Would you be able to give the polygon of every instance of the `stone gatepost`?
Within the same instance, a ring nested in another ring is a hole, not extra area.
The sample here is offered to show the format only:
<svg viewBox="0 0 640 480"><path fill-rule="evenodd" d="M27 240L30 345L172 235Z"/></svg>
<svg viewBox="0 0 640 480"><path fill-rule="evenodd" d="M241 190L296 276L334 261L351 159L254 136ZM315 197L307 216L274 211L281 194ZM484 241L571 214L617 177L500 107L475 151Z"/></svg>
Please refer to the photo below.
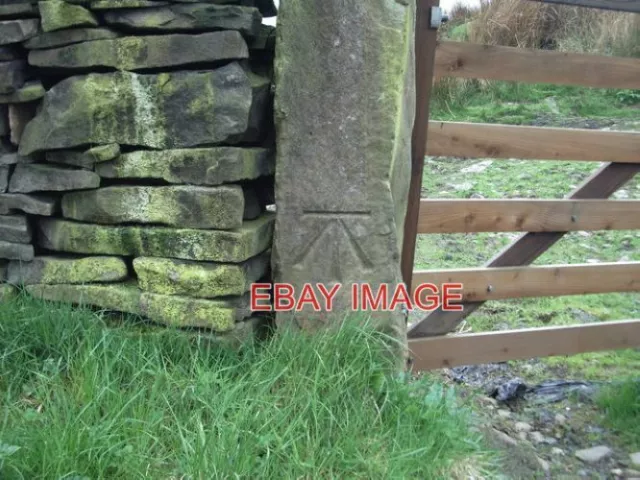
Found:
<svg viewBox="0 0 640 480"><path fill-rule="evenodd" d="M392 288L402 282L400 263L411 166L410 156L411 136L415 112L414 32L415 4L414 0L282 0L278 18L276 64L276 106L277 149L276 188L277 217L273 261L274 281L292 284L298 292L306 282L342 285L332 314L305 309L302 313L278 313L278 325L291 324L310 330L341 321L351 309L351 284L367 282L375 289L382 284ZM407 316L398 308L391 312L370 313L378 327L405 342Z"/></svg>

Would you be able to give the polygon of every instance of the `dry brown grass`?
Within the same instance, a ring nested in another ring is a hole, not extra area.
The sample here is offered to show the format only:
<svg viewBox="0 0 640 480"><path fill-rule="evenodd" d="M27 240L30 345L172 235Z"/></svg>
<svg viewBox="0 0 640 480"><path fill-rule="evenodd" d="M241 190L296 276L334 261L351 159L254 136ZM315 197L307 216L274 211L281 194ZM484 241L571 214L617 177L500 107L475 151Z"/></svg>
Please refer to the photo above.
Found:
<svg viewBox="0 0 640 480"><path fill-rule="evenodd" d="M586 8L543 4L524 0L481 0L481 7L475 11L463 6L454 7L451 14L452 19L459 20L462 16L467 22L467 34L470 41L477 43L528 48L550 48L571 51L627 56L640 56L640 15L627 13L611 12Z"/></svg>

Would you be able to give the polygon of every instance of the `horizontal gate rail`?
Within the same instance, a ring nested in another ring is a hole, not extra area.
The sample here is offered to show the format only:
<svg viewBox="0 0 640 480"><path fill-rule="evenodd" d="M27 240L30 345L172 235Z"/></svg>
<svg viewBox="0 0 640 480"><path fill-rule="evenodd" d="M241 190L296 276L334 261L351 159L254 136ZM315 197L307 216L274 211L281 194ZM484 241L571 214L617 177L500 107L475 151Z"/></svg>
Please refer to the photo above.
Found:
<svg viewBox="0 0 640 480"><path fill-rule="evenodd" d="M640 89L640 59L629 57L615 57L561 52L549 50L537 50L512 47L486 45L463 42L443 41L436 47L435 78L446 76L464 78L479 78L491 80L512 81L531 83L543 83L601 88Z"/></svg>
<svg viewBox="0 0 640 480"><path fill-rule="evenodd" d="M567 160L630 163L640 163L640 132L627 132L597 131L585 129L575 129L450 122L442 122L430 121L428 131L427 155L469 158L490 158L507 159L512 158L538 160Z"/></svg>
<svg viewBox="0 0 640 480"><path fill-rule="evenodd" d="M462 293L464 301L482 301L534 297L543 297L640 291L640 262L630 262L626 263L614 263L513 267L446 270L422 270L414 272L413 286L427 283L438 285L446 283L458 283L464 286Z"/></svg>
<svg viewBox="0 0 640 480"><path fill-rule="evenodd" d="M485 199L481 200L469 199L456 199L438 200L422 199L421 203L418 232L422 234L433 233L521 232L559 232L609 230L629 230L640 229L640 201L632 200L533 200L523 199L502 200Z"/></svg>
<svg viewBox="0 0 640 480"><path fill-rule="evenodd" d="M565 232L546 232L544 233L527 233L507 247L485 266L489 267L524 266L532 263L564 236ZM640 164L622 164L614 163L603 166L589 178L570 195L570 199L602 199L607 198L629 181L640 171ZM423 321L412 327L408 334L410 338L420 338L446 334L452 332L469 315L482 306L484 302L464 302L464 312L456 312L437 310L428 315Z"/></svg>
<svg viewBox="0 0 640 480"><path fill-rule="evenodd" d="M555 356L573 355L583 353L640 347L640 320L629 320L585 325L538 328L510 331L457 335L412 340L408 343L412 353L413 369L419 371L460 366Z"/></svg>

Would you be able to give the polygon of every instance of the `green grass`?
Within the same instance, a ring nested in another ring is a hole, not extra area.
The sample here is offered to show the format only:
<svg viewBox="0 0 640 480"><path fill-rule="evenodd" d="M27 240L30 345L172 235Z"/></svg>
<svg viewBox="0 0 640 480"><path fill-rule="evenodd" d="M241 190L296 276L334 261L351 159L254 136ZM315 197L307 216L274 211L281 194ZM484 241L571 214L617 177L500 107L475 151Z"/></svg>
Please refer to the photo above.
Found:
<svg viewBox="0 0 640 480"><path fill-rule="evenodd" d="M606 119L623 119L640 120L638 110L632 107L640 104L640 91L590 88L541 84L528 84L515 82L445 79L435 86L432 97L431 114L433 119L447 121L462 121L521 125L541 123L547 124L564 123L575 118Z"/></svg>
<svg viewBox="0 0 640 480"><path fill-rule="evenodd" d="M597 400L598 407L604 412L604 424L615 432L620 440L625 444L633 451L640 449L640 380L628 380L622 384L609 387L603 391Z"/></svg>
<svg viewBox="0 0 640 480"><path fill-rule="evenodd" d="M115 324L102 315L65 305L44 303L22 296L0 304L0 477L4 479L271 478L454 478L452 471L466 465L476 473L491 465L479 433L474 433L470 412L457 402L452 391L426 379L412 382L388 373L391 368L388 340L368 329L348 323L338 331L313 337L284 331L262 347L246 345L241 351L226 350L201 336L139 326L126 319Z"/></svg>

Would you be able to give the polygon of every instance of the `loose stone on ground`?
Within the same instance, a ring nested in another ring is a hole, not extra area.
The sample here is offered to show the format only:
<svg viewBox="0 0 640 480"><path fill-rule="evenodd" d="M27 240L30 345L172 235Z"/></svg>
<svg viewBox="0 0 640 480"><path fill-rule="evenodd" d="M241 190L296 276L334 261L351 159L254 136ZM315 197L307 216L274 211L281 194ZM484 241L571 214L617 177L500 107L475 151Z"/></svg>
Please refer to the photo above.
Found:
<svg viewBox="0 0 640 480"><path fill-rule="evenodd" d="M597 463L606 458L610 456L613 452L609 447L605 446L597 446L591 448L579 450L575 452L575 456L579 459L586 463L593 464Z"/></svg>

